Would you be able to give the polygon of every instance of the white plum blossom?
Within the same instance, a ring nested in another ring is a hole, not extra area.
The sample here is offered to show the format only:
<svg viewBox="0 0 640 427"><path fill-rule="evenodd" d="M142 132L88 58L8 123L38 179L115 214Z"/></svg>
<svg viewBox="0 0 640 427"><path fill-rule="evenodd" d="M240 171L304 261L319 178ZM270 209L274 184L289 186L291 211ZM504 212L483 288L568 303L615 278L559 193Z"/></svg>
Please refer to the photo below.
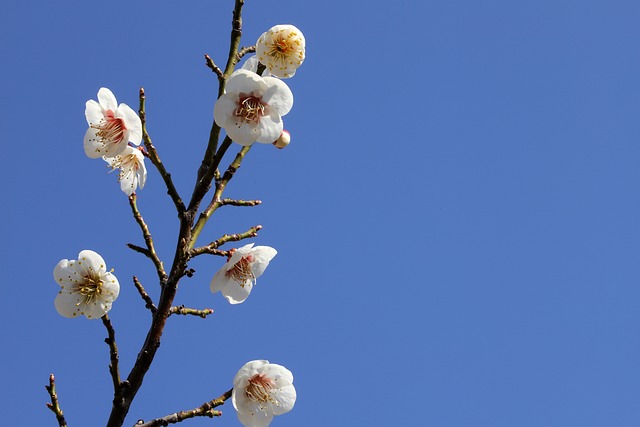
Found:
<svg viewBox="0 0 640 427"><path fill-rule="evenodd" d="M55 300L55 306L59 314L65 317L71 318L83 315L90 319L103 317L111 308L112 303L118 297L120 288L118 280L111 272L106 270L106 264L102 257L94 251L84 250L78 254L78 260L70 260L64 259L59 262L54 269L54 279L61 288Z"/></svg>
<svg viewBox="0 0 640 427"><path fill-rule="evenodd" d="M84 137L84 147L86 155L91 158L113 157L123 152L130 142L138 146L142 139L142 127L140 118L129 106L123 103L118 105L115 97L109 89L102 87L98 93L98 102L91 100L86 102L85 114L89 127Z"/></svg>
<svg viewBox="0 0 640 427"><path fill-rule="evenodd" d="M253 242L235 250L222 268L215 273L210 285L211 292L215 293L220 291L230 304L238 304L244 302L249 295L258 277L262 275L271 260L278 253L274 248L266 246L259 246L253 247Z"/></svg>
<svg viewBox="0 0 640 427"><path fill-rule="evenodd" d="M232 403L237 412L239 421L246 427L267 427L275 415L280 415L290 411L294 406L296 399L296 391L293 385L293 376L291 372L281 365L271 364L266 360L256 360L247 363L240 369L233 380Z"/></svg>
<svg viewBox="0 0 640 427"><path fill-rule="evenodd" d="M272 75L282 78L287 78L291 77L295 74L296 70L303 62L305 58L305 39L301 31L293 25L276 25L261 35L256 43L256 55L258 59Z"/></svg>
<svg viewBox="0 0 640 427"><path fill-rule="evenodd" d="M232 74L226 84L226 92L216 102L214 108L214 118L216 123L225 130L228 136L235 142L244 146L249 146L256 142L263 143L273 143L280 135L283 129L283 123L281 117L287 114L291 109L293 104L293 94L286 84L279 79L272 77L262 77L251 71L244 69L239 69Z"/></svg>
<svg viewBox="0 0 640 427"><path fill-rule="evenodd" d="M138 186L141 190L145 185L147 173L144 163L144 156L140 150L128 145L122 153L114 157L102 157L108 163L112 170L119 169L119 180L122 191L130 197L135 192Z"/></svg>

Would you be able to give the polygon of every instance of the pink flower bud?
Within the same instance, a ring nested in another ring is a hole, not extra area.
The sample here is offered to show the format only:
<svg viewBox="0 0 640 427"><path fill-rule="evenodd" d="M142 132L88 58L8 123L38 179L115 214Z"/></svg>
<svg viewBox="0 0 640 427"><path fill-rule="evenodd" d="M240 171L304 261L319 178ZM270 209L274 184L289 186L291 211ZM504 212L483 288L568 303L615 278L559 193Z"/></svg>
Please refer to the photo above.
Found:
<svg viewBox="0 0 640 427"><path fill-rule="evenodd" d="M273 145L280 149L284 148L289 144L291 139L290 134L287 130L283 130L279 138L274 142L273 141Z"/></svg>

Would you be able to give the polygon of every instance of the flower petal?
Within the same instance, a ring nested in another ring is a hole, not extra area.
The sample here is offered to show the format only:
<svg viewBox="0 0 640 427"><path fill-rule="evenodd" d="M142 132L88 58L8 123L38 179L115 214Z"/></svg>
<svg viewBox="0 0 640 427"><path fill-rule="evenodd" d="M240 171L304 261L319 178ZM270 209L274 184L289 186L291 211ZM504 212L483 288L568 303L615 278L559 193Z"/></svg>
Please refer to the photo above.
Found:
<svg viewBox="0 0 640 427"><path fill-rule="evenodd" d="M252 249L253 261L251 264L252 272L256 278L262 275L269 263L275 256L277 252L274 248L266 246L258 246Z"/></svg>
<svg viewBox="0 0 640 427"><path fill-rule="evenodd" d="M294 386L290 384L289 385L281 386L277 383L282 382L282 380L275 382L278 388L273 390L272 392L274 396L278 403L277 405L272 405L274 415L280 415L290 411L294 407L297 396L296 391Z"/></svg>
<svg viewBox="0 0 640 427"><path fill-rule="evenodd" d="M251 292L254 283L250 280L246 280L243 287L233 280L228 280L225 284L223 281L223 286L221 290L223 296L227 299L230 304L239 304L245 301Z"/></svg>
<svg viewBox="0 0 640 427"><path fill-rule="evenodd" d="M61 290L56 297L54 302L57 312L64 317L70 318L77 317L82 314L80 306L81 296L64 290Z"/></svg>
<svg viewBox="0 0 640 427"><path fill-rule="evenodd" d="M230 280L225 276L227 271L224 266L216 272L210 284L210 289L213 294L220 291L228 285L226 282Z"/></svg>
<svg viewBox="0 0 640 427"><path fill-rule="evenodd" d="M259 369L260 369L264 366L269 364L269 360L254 360L244 364L237 373L234 378L233 383L235 389L241 386L240 382L243 382L243 386L246 386L246 384L250 378L259 373Z"/></svg>
<svg viewBox="0 0 640 427"><path fill-rule="evenodd" d="M89 100L86 102L85 115L86 119L89 126L99 123L104 117L103 111L101 106L94 100Z"/></svg>
<svg viewBox="0 0 640 427"><path fill-rule="evenodd" d="M234 93L232 94L227 93L221 96L216 102L214 106L214 119L218 126L225 128L233 123L232 119L235 111L238 105L239 99L238 95Z"/></svg>
<svg viewBox="0 0 640 427"><path fill-rule="evenodd" d="M86 272L86 274L100 274L106 272L106 264L103 258L97 253L93 251L89 250L84 250L79 253L78 258L75 264L77 271L84 276Z"/></svg>
<svg viewBox="0 0 640 427"><path fill-rule="evenodd" d="M119 283L115 275L114 276L111 272L107 272L101 277L103 281L102 297L101 299L106 302L110 303L116 300L119 295L120 287Z"/></svg>
<svg viewBox="0 0 640 427"><path fill-rule="evenodd" d="M117 101L113 93L108 88L102 87L98 92L98 99L101 107L105 110L109 110L115 113L118 106Z"/></svg>
<svg viewBox="0 0 640 427"><path fill-rule="evenodd" d="M256 140L256 142L263 143L272 143L277 140L282 133L283 129L283 123L280 117L277 113L273 112L271 114L260 117L260 121L258 124L258 129L259 135Z"/></svg>
<svg viewBox="0 0 640 427"><path fill-rule="evenodd" d="M70 261L66 259L63 259L55 266L53 274L54 275L54 279L62 288L67 287L74 283L74 278L77 274L75 270L74 265L75 261Z"/></svg>
<svg viewBox="0 0 640 427"><path fill-rule="evenodd" d="M256 142L256 140L261 136L261 130L258 124L250 123L245 123L239 118L234 118L236 122L224 128L227 134L234 142L244 146L249 146Z"/></svg>
<svg viewBox="0 0 640 427"><path fill-rule="evenodd" d="M89 128L85 134L84 139L84 149L87 156L91 158L99 158L103 156L103 147L104 145L101 140L96 134L98 130L93 128Z"/></svg>
<svg viewBox="0 0 640 427"><path fill-rule="evenodd" d="M130 108L127 104L121 103L118 108L117 112L116 117L122 117L124 120L126 128L130 131L128 141L135 145L139 145L142 140L142 126L141 121L139 117L134 110Z"/></svg>
<svg viewBox="0 0 640 427"><path fill-rule="evenodd" d="M264 77L263 79L267 85L267 89L263 94L262 101L268 104L270 108L274 109L280 116L286 115L291 109L293 105L293 95L289 87L283 81L273 77Z"/></svg>
<svg viewBox="0 0 640 427"><path fill-rule="evenodd" d="M261 94L268 88L262 77L251 71L244 69L238 69L232 73L225 87L226 93L244 93L248 94L252 93L257 94Z"/></svg>
<svg viewBox="0 0 640 427"><path fill-rule="evenodd" d="M237 412L238 420L246 427L266 427L270 424L273 419L274 415L270 413L259 411L261 412L251 412L247 413L243 412Z"/></svg>

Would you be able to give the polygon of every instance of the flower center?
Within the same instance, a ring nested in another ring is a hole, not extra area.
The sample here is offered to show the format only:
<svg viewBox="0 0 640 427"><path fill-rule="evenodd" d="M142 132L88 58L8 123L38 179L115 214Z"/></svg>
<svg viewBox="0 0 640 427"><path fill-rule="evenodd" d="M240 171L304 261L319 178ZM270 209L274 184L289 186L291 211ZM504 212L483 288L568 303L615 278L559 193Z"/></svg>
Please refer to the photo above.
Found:
<svg viewBox="0 0 640 427"><path fill-rule="evenodd" d="M252 258L248 256L244 257L234 265L231 269L226 272L226 276L231 278L242 287L244 287L247 280L254 282L255 280L255 276L251 268L250 262Z"/></svg>
<svg viewBox="0 0 640 427"><path fill-rule="evenodd" d="M104 114L104 118L100 120L100 122L96 124L92 124L91 127L99 131L95 133L102 141L104 144L109 143L113 143L117 144L123 140L127 129L123 119L114 117L114 113L110 110L107 110Z"/></svg>
<svg viewBox="0 0 640 427"><path fill-rule="evenodd" d="M273 380L268 377L264 374L257 374L249 379L249 383L246 388L245 394L249 399L261 404L266 403L271 403L276 404L278 403L272 396L270 392L274 387Z"/></svg>
<svg viewBox="0 0 640 427"><path fill-rule="evenodd" d="M287 34L278 34L273 37L271 43L267 43L267 49L266 53L276 62L279 62L284 67L286 67L287 63L293 60L294 55L300 56L301 45L300 41L295 32L290 32ZM296 63L300 64L300 60L295 60Z"/></svg>
<svg viewBox="0 0 640 427"><path fill-rule="evenodd" d="M241 95L240 101L234 113L234 116L243 118L245 122L251 122L255 123L259 122L261 116L263 116L265 111L265 105L261 102L261 98L253 96L249 96L243 97Z"/></svg>
<svg viewBox="0 0 640 427"><path fill-rule="evenodd" d="M84 277L85 281L79 284L76 292L85 297L85 303L90 303L96 300L102 293L102 287L104 283L100 278L100 277L88 275ZM80 305L79 301L76 305Z"/></svg>

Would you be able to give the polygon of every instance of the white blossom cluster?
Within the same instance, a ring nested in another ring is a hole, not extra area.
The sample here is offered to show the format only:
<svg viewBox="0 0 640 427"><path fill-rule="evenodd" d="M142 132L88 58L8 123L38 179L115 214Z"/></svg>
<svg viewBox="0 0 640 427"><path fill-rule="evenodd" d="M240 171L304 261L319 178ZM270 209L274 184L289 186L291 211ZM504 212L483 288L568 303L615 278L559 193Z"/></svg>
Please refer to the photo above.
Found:
<svg viewBox="0 0 640 427"><path fill-rule="evenodd" d="M294 25L276 25L260 36L256 44L256 55L248 59L241 69L235 71L227 81L225 92L216 102L214 109L214 119L233 141L244 146L249 146L256 142L272 144L279 148L283 148L290 143L290 134L284 130L282 117L290 111L293 105L293 95L290 89L282 80L293 76L305 58L305 37ZM257 74L259 63L266 67L262 76Z"/></svg>

